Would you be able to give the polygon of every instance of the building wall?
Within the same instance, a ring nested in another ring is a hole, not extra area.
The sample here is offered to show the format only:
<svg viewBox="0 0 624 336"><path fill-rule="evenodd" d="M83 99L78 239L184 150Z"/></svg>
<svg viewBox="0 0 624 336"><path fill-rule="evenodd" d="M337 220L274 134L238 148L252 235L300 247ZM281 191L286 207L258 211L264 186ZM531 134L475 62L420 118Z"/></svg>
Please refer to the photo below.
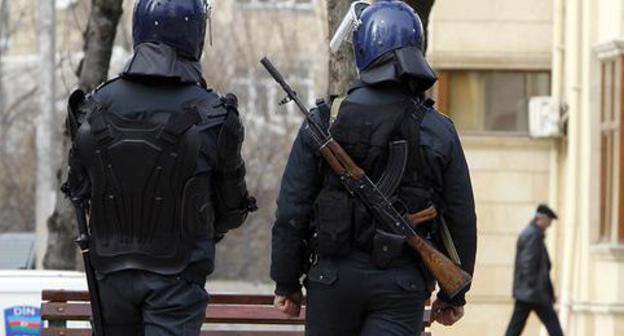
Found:
<svg viewBox="0 0 624 336"><path fill-rule="evenodd" d="M514 307L511 295L516 240L519 233L529 222L538 203L543 202L556 203L555 193L558 187L557 143L552 140L532 140L525 134L482 132L476 133L459 129L470 169L475 195L478 223L479 242L473 287L467 298L466 315L456 326L449 328L433 325L433 335L503 335ZM429 58L436 69L442 72L446 70L550 71L552 54L553 16L551 1L478 0L474 1L451 0L436 2L431 20ZM559 262L557 229L548 232L548 243L551 256L555 265ZM536 317L531 315L523 335L539 335L541 327ZM557 271L552 274L556 281Z"/></svg>
<svg viewBox="0 0 624 336"><path fill-rule="evenodd" d="M551 187L551 178L553 145L551 141L536 141L521 137L463 136L462 139L468 163L470 167L476 202L478 223L479 245L477 257L477 264L472 287L467 299L466 315L456 327L448 329L437 325L433 328L434 335L503 335L513 308L511 293L516 240L518 234L528 223L534 211L536 204L548 199ZM526 329L526 335L537 335L539 328L536 317L531 317Z"/></svg>
<svg viewBox="0 0 624 336"><path fill-rule="evenodd" d="M484 68L488 69L497 68L507 69L514 68L525 69L530 68L543 69L549 67L551 58L552 14L552 2L539 0L516 1L512 0L476 0L470 1L450 0L436 2L433 9L430 33L431 39L430 59L435 67Z"/></svg>
<svg viewBox="0 0 624 336"><path fill-rule="evenodd" d="M566 176L561 198L565 201L563 284L560 316L568 335L622 335L624 331L624 293L621 285L624 280L624 246L614 240L600 241L599 236L601 200L600 181L601 147L600 134L601 82L601 60L624 54L623 42L624 34L624 1L618 0L593 1L585 0L561 1L563 7L560 28L563 34L563 57L554 66L562 69L563 75L559 80L561 100L569 106L569 125L568 140L562 155L562 175ZM618 105L617 111L622 114L622 106ZM619 226L624 218L619 218Z"/></svg>

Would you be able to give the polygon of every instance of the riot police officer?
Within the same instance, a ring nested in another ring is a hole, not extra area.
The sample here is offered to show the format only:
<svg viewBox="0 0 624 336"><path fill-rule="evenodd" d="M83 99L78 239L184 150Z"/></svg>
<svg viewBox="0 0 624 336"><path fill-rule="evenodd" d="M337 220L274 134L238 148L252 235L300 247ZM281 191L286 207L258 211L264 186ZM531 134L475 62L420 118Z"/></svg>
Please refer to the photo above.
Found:
<svg viewBox="0 0 624 336"><path fill-rule="evenodd" d="M73 140L69 161L70 173L66 190L73 199L84 199L89 205L90 260L96 272L104 335L199 335L209 297L204 286L206 278L213 270L216 243L230 230L240 226L254 206L253 198L248 197L245 179L245 165L240 153L244 135L235 95L223 97L205 86L200 63L211 6L207 0L168 1L164 0L137 0L134 8L133 25L134 54L119 77L105 83L87 96L79 91L72 94L69 103L69 125Z"/></svg>
<svg viewBox="0 0 624 336"><path fill-rule="evenodd" d="M403 239L381 231L368 211L357 197L348 193L320 156L304 124L294 142L282 181L273 233L271 275L276 284L275 307L290 315L298 315L302 299L302 277L307 293L306 334L311 336L396 335L417 335L421 331L424 304L431 294L431 277L414 252L405 245ZM475 260L476 244L476 220L473 195L468 169L458 135L451 120L435 110L432 102L423 95L438 79L423 56L424 35L421 21L411 7L398 0L379 0L370 5L361 1L354 4L342 25L338 35L350 30L359 78L352 84L344 100L336 99L330 104L320 104L314 112L314 118L328 127L333 137L367 173L374 180L380 180L384 176L389 156L389 142L407 140L408 154L405 171L398 185L388 196L409 214L422 214L435 207L436 218L413 222L420 234L441 248L439 228L442 222L446 223L463 269L472 275ZM434 318L442 324L451 325L462 317L466 290L451 298L441 290L433 306Z"/></svg>

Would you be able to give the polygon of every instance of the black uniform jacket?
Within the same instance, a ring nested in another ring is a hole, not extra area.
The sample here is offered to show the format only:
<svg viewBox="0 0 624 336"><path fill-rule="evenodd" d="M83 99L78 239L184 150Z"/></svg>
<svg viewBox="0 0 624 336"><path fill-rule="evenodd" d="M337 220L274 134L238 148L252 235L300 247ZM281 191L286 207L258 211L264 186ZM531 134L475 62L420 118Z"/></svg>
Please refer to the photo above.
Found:
<svg viewBox="0 0 624 336"><path fill-rule="evenodd" d="M513 289L513 296L516 300L529 303L542 304L552 304L554 300L554 293L552 283L549 275L551 267L549 255L544 242L544 233L533 221L521 233L518 240L515 262Z"/></svg>
<svg viewBox="0 0 624 336"><path fill-rule="evenodd" d="M309 224L314 202L322 186L322 178L321 161L314 143L304 125L295 139L282 180L281 188L277 203L278 207L273 230L271 275L276 284L276 293L284 296L300 289L300 279L304 273L308 256L306 250L306 242ZM427 156L426 161L430 163L424 175L442 199L446 206L445 216L462 262L462 266L469 274L473 272L476 250L476 220L473 195L468 168L457 132L451 120L433 109L429 109L423 119L420 131L420 144ZM367 86L357 83L349 92L347 99L367 109L379 110L382 106L386 108L394 102L400 103L413 98L404 87L394 86L381 88ZM464 295L458 295L452 302L460 305L465 303ZM317 110L314 117L321 119ZM443 299L450 301L445 295L441 294Z"/></svg>

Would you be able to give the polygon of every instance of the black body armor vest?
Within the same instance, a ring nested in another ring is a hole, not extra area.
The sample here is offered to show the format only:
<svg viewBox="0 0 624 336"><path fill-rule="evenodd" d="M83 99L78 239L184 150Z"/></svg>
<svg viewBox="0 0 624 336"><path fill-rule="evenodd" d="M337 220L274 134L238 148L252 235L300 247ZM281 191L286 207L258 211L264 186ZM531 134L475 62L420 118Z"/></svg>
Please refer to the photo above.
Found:
<svg viewBox="0 0 624 336"><path fill-rule="evenodd" d="M348 95L340 106L339 114L329 130L333 136L373 181L379 181L383 174L387 164L390 142L404 140L408 142L408 157L405 172L397 189L389 197L400 203L403 209L410 213L416 213L430 205L431 195L427 188L419 183L419 175L421 158L420 139L420 126L426 110L418 109L419 101L407 99L387 104L366 105L353 100ZM315 202L313 225L317 235L317 251L320 256L347 255L353 246L371 253L377 227L373 217L357 197L347 192L334 172L328 168L322 170L324 175L323 186ZM428 101L428 107L433 103ZM320 109L327 108L319 105Z"/></svg>
<svg viewBox="0 0 624 336"><path fill-rule="evenodd" d="M91 255L94 267L100 272L107 273L125 269L140 269L166 274L178 273L186 267L195 242L201 239L211 239L214 234L213 225L215 214L212 202L212 189L210 175L196 173L200 147L199 124L202 120L198 107L177 101L170 102L167 107L155 102L144 102L142 111L120 111L118 103L114 111L109 110L109 105L90 98L92 107L76 135L73 149L82 162L91 186L89 224L92 236ZM122 83L119 92L141 91L140 87ZM130 97L116 97L116 102Z"/></svg>

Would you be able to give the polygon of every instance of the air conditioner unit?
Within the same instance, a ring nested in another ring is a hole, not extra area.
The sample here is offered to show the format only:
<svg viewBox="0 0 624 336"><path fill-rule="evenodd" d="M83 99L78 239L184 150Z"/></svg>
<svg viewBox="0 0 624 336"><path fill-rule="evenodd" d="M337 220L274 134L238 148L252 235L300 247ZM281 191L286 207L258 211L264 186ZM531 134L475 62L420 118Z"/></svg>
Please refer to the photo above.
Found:
<svg viewBox="0 0 624 336"><path fill-rule="evenodd" d="M561 113L560 104L558 100L550 96L539 96L530 98L528 109L529 117L529 129L531 137L536 138L554 138L562 136Z"/></svg>

